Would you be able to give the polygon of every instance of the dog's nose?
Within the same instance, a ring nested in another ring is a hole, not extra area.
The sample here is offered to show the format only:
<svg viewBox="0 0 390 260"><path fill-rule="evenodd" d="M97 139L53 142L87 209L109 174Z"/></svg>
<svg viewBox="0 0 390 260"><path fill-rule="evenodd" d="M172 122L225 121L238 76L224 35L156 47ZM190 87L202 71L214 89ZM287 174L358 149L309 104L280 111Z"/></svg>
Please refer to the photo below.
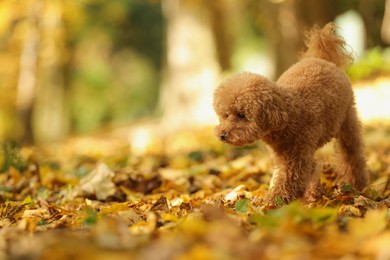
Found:
<svg viewBox="0 0 390 260"><path fill-rule="evenodd" d="M220 135L220 139L223 141L225 141L227 139L228 133L226 132L222 132Z"/></svg>

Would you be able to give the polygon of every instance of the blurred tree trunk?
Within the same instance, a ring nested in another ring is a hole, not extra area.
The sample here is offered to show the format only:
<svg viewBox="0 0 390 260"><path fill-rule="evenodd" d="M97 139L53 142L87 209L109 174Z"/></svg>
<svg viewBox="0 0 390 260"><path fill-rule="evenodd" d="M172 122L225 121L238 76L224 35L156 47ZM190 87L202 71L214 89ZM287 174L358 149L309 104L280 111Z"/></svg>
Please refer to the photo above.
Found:
<svg viewBox="0 0 390 260"><path fill-rule="evenodd" d="M163 114L163 124L171 128L199 125L213 123L215 120L215 116L212 106L212 98L213 90L217 83L217 76L219 72L219 67L217 59L216 46L213 35L209 10L201 1L179 0L164 0L162 3L167 26L166 33L167 40L166 49L166 60L164 80L161 91L160 100L160 104Z"/></svg>
<svg viewBox="0 0 390 260"><path fill-rule="evenodd" d="M227 0L214 0L209 2L209 6L211 13L211 26L216 44L216 49L218 60L220 66L222 71L226 71L231 69L231 63L230 61L233 49L234 37L234 27L231 23L235 23L236 18L237 10L242 2L235 2Z"/></svg>
<svg viewBox="0 0 390 260"><path fill-rule="evenodd" d="M384 38L381 37L381 26L385 20L384 14L385 6L388 1L382 0L360 0L357 8L359 13L362 17L366 28L366 48L372 48L376 46L380 46L384 47L386 46Z"/></svg>
<svg viewBox="0 0 390 260"><path fill-rule="evenodd" d="M45 2L45 12L41 16L41 43L38 76L36 99L34 106L33 125L35 141L42 142L57 141L65 137L68 131L68 118L65 107L64 67L66 63L66 35L63 22L62 9L62 1Z"/></svg>
<svg viewBox="0 0 390 260"><path fill-rule="evenodd" d="M316 24L321 26L328 22L332 21L336 15L335 7L336 5L335 0L289 0L273 1L269 0L260 2L260 10L263 17L262 22L265 29L266 36L272 43L274 50L274 55L276 62L275 66L276 70L275 76L279 76L294 63L297 61L298 53L304 50L304 31Z"/></svg>
<svg viewBox="0 0 390 260"><path fill-rule="evenodd" d="M20 132L22 136L14 136L14 138L21 138L21 142L30 143L33 141L32 119L37 81L37 67L39 47L40 37L39 27L40 21L39 15L42 10L42 1L35 1L26 8L28 8L26 20L26 29L22 44L19 65L19 71L16 94L16 104L17 114L20 121L21 128L22 128Z"/></svg>
<svg viewBox="0 0 390 260"><path fill-rule="evenodd" d="M27 14L24 21L25 25L23 32L19 63L18 79L16 89L16 110L20 131L10 137L24 143L31 143L37 141L42 142L58 140L63 137L67 131L67 121L64 109L64 92L63 71L65 44L61 12L61 5L60 1L47 1L36 0L26 6Z"/></svg>
<svg viewBox="0 0 390 260"><path fill-rule="evenodd" d="M381 32L381 36L384 42L385 42L388 44L390 44L390 0L386 0L385 11L382 23Z"/></svg>

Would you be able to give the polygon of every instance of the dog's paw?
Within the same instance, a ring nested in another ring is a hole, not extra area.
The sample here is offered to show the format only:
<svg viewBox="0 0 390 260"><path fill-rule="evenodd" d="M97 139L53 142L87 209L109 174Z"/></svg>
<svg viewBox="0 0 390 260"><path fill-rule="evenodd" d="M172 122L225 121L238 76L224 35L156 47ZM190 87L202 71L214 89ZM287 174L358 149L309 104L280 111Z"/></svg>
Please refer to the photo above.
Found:
<svg viewBox="0 0 390 260"><path fill-rule="evenodd" d="M308 189L305 193L304 198L303 196L303 201L305 204L309 204L317 202L321 200L324 193L320 190L316 189Z"/></svg>
<svg viewBox="0 0 390 260"><path fill-rule="evenodd" d="M316 183L311 183L306 190L304 195L303 198L304 203L308 203L308 204L317 202L318 201L322 199L322 197L325 193L324 189L320 183L318 182Z"/></svg>

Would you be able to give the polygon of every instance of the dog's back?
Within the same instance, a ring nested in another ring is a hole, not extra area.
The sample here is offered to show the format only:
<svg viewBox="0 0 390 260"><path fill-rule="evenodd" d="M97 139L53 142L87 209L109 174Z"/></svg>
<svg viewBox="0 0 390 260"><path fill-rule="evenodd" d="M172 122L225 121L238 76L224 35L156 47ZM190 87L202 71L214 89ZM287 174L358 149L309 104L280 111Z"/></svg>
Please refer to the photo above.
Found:
<svg viewBox="0 0 390 260"><path fill-rule="evenodd" d="M350 107L353 103L353 94L350 82L348 77L343 70L343 67L351 63L353 59L351 53L347 51L345 40L336 34L336 25L333 23L328 23L322 29L316 25L306 33L306 39L307 51L301 55L301 60L283 73L276 83L282 87L287 87L286 91L291 93L296 101L301 102L307 105L322 108L319 110L331 111L331 106L337 106L339 110L345 111L344 107Z"/></svg>
<svg viewBox="0 0 390 260"><path fill-rule="evenodd" d="M298 125L302 125L302 121L307 127L307 131L316 133L316 142L318 146L322 146L337 134L338 129L344 120L348 109L353 105L353 92L348 78L346 74L332 63L318 58L305 58L288 69L276 82L279 87L286 88L284 92L290 96L290 106L294 107L298 116L295 120ZM296 128L301 130L303 128Z"/></svg>
<svg viewBox="0 0 390 260"><path fill-rule="evenodd" d="M338 129L345 118L347 111L353 104L353 93L350 82L348 77L341 68L352 61L352 56L345 50L345 43L343 39L335 34L336 27L333 23L329 23L322 29L315 27L308 33L306 44L309 48L303 55L301 60L290 68L277 80L276 84L285 89L285 93L289 94L291 98L291 106L295 107L299 116L296 120L299 120L298 125L305 121L309 132L316 131L319 147L328 141L337 134Z"/></svg>

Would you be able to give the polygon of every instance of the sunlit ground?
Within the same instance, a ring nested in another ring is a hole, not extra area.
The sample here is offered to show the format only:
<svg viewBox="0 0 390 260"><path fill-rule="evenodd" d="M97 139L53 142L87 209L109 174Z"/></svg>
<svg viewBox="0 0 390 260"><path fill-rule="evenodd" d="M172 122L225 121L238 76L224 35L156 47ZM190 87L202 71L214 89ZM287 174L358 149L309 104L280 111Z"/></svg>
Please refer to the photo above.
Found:
<svg viewBox="0 0 390 260"><path fill-rule="evenodd" d="M365 82L359 83L355 85L355 92L357 108L359 112L360 117L364 123L381 122L390 121L390 78L380 78L372 82Z"/></svg>

